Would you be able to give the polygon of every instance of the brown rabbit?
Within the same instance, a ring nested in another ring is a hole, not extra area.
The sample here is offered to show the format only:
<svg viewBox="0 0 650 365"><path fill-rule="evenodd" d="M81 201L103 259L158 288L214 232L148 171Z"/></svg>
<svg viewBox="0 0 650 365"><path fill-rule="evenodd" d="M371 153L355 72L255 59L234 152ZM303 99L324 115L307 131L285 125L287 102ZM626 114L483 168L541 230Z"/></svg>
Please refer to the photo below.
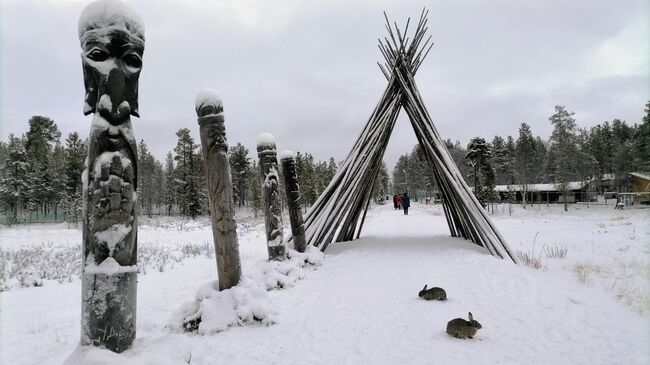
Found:
<svg viewBox="0 0 650 365"><path fill-rule="evenodd" d="M450 335L460 339L471 338L476 334L477 330L482 328L480 323L473 319L471 312L469 312L469 321L459 318L454 319L448 322L446 332Z"/></svg>
<svg viewBox="0 0 650 365"><path fill-rule="evenodd" d="M446 293L444 289L438 287L434 287L429 289L427 289L428 284L426 284L423 289L419 292L419 297L424 299L425 300L438 300L443 301L447 299Z"/></svg>

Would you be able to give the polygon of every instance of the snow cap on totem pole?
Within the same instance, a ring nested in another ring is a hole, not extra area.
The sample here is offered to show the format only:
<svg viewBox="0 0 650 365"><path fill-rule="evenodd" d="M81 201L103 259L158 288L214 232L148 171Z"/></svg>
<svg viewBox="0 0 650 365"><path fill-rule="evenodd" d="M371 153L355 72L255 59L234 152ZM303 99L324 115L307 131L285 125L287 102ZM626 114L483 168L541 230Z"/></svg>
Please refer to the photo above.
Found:
<svg viewBox="0 0 650 365"><path fill-rule="evenodd" d="M197 95L195 101L195 110L198 116L202 117L210 115L216 115L223 112L223 101L221 97L215 89L207 88L200 91Z"/></svg>
<svg viewBox="0 0 650 365"><path fill-rule="evenodd" d="M293 151L289 150L282 150L278 155L278 156L281 161L286 160L290 160L295 158L295 154Z"/></svg>
<svg viewBox="0 0 650 365"><path fill-rule="evenodd" d="M138 14L127 4L118 0L100 0L91 3L85 7L81 14L78 25L78 32L79 38L82 44L96 36L92 30L110 28L124 31L132 36L138 38L144 45L144 34L145 30L144 23Z"/></svg>
<svg viewBox="0 0 650 365"><path fill-rule="evenodd" d="M276 154L276 145L275 138L269 133L260 133L257 137L257 148L258 154L271 153Z"/></svg>

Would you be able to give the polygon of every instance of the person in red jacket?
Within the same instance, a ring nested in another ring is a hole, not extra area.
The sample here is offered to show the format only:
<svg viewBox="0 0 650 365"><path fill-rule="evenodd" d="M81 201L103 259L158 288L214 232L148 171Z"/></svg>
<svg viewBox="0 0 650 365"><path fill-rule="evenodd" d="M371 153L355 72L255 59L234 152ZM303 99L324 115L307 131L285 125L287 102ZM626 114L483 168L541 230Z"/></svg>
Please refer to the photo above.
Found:
<svg viewBox="0 0 650 365"><path fill-rule="evenodd" d="M397 208L401 210L402 209L401 204L401 199L402 201L401 195L398 194L396 198L396 200Z"/></svg>

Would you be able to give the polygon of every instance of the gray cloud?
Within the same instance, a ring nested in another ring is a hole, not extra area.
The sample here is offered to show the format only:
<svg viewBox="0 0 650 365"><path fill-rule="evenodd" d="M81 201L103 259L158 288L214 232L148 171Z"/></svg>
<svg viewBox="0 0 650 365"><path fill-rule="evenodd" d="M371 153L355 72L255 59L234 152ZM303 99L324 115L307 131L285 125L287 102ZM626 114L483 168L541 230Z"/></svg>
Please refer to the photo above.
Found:
<svg viewBox="0 0 650 365"><path fill-rule="evenodd" d="M140 85L140 119L133 122L137 139L144 139L160 160L176 143L175 131L186 126L199 136L193 106L195 94L205 87L215 88L223 95L230 143L241 142L253 152L256 134L264 132L275 134L280 148L312 152L318 159L344 158L387 84L375 63L380 56L376 46L376 39L385 35L382 10L403 25L407 16L418 17L423 4L431 8L429 31L436 44L416 77L421 93L443 137L467 142L472 136L515 135L520 122L530 123L534 133L547 138L551 130L548 118L559 103L576 112L578 126L585 127L616 118L638 123L650 94L648 35L650 6L646 1L558 1L530 2L512 1L430 2L374 1L281 2L249 1L140 1L129 2L145 21L147 42ZM87 136L90 119L82 116L83 85L76 27L78 16L87 2L8 0L1 4L0 108L3 139L9 133L24 133L30 115L41 114L53 117L65 135L74 129ZM416 143L407 121L401 117L385 157L389 167Z"/></svg>

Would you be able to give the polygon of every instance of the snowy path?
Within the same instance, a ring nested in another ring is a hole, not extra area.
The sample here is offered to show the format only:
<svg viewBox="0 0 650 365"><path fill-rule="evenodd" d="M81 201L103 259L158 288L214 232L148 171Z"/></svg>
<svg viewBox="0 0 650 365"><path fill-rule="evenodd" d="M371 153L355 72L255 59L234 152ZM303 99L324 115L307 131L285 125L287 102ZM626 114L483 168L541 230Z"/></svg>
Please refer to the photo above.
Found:
<svg viewBox="0 0 650 365"><path fill-rule="evenodd" d="M638 314L597 286L588 287L578 282L573 272L562 269L564 263L554 264L546 273L515 265L482 253L482 249L463 240L449 237L444 217L438 209L419 209L416 204L408 217L388 206L376 207L368 216L362 239L349 243L331 244L324 264L293 287L270 292L279 313L278 323L269 327L255 326L238 327L210 336L168 334L164 327L172 312L193 295L199 285L214 278L214 259L194 258L170 271L139 276L138 299L138 339L133 350L121 356L120 364L181 364L190 352L193 364L305 364L448 364L452 363L493 364L646 364L650 359L650 328L648 314ZM66 284L17 289L1 293L1 364L60 364L74 348L79 336L79 280ZM545 224L561 222L553 216L536 217L534 212L526 212L523 218L501 217L495 220L515 250L530 241L536 230L546 234ZM446 321L456 317L466 317L469 310L483 327L473 340L458 340L445 334ZM240 236L244 270L265 257L265 247L257 231ZM647 262L649 234L642 215L624 228L636 227L635 238L644 242L630 253ZM588 245L592 253L602 243L613 239L607 234L586 234L594 222L579 218L572 221L578 232L572 235L586 240L601 235L604 239ZM446 288L449 300L445 302L428 302L418 299L417 294L425 283ZM194 239L209 239L209 228L188 233ZM184 240L184 233L167 232L167 240ZM145 240L153 231L142 230L139 237ZM571 245L570 254L586 256Z"/></svg>

